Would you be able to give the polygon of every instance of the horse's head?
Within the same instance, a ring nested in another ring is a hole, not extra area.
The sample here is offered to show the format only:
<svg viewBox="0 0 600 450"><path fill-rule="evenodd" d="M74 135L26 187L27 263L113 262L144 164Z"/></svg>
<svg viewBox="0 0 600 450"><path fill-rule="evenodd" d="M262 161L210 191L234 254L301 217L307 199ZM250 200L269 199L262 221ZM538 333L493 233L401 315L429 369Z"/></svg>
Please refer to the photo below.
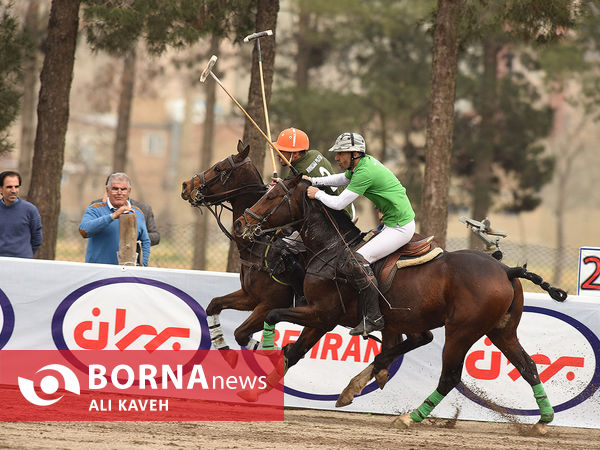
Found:
<svg viewBox="0 0 600 450"><path fill-rule="evenodd" d="M248 157L250 148L238 141L238 153L230 156L218 162L203 172L195 174L192 178L182 183L181 197L190 202L192 206L213 205L229 200L234 196L238 195L251 186L264 188L262 178Z"/></svg>
<svg viewBox="0 0 600 450"><path fill-rule="evenodd" d="M300 223L304 217L304 206L303 202L308 184L302 181L302 174L296 177L285 181L280 181L268 190L259 201L245 211L234 223L234 234L239 237L250 239L277 228Z"/></svg>

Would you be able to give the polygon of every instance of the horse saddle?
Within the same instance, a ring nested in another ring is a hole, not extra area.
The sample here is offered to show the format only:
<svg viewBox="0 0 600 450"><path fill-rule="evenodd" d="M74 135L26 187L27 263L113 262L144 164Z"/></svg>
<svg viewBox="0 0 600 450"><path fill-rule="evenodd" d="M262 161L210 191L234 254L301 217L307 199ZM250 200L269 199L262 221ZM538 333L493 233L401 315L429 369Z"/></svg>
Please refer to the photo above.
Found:
<svg viewBox="0 0 600 450"><path fill-rule="evenodd" d="M388 291L391 285L396 271L400 268L423 264L434 259L443 252L443 251L434 240L434 235L423 239L410 241L402 247L386 257L376 262L372 267L378 281L380 290L383 294Z"/></svg>

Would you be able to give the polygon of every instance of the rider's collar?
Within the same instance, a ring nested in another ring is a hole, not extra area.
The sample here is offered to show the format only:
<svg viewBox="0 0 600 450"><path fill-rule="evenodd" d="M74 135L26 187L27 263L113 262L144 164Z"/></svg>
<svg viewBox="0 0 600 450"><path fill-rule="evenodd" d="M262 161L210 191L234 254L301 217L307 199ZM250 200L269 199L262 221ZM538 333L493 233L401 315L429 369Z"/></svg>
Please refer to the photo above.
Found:
<svg viewBox="0 0 600 450"><path fill-rule="evenodd" d="M110 210L114 212L117 208L113 206L108 198L107 197L106 203ZM131 204L129 198L127 201L127 205L131 208Z"/></svg>

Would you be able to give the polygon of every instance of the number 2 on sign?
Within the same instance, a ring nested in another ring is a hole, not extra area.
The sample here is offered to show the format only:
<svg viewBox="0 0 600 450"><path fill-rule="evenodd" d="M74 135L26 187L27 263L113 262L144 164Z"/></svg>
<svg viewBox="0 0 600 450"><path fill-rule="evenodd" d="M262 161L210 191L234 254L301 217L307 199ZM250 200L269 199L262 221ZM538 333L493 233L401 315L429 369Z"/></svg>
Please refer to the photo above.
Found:
<svg viewBox="0 0 600 450"><path fill-rule="evenodd" d="M584 289L600 290L600 284L594 284L594 282L600 278L600 258L596 256L588 256L583 259L584 264L592 263L595 265L595 269L593 273L582 283L581 288Z"/></svg>

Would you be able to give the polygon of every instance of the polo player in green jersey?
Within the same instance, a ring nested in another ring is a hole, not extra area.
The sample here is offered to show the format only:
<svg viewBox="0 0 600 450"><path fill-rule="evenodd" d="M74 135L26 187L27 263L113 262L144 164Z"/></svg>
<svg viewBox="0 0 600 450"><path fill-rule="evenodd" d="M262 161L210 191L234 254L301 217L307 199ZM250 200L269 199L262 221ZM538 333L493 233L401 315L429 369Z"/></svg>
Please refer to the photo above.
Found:
<svg viewBox="0 0 600 450"><path fill-rule="evenodd" d="M337 139L334 145L329 151L336 153L335 160L345 172L328 176L314 177L306 177L313 183L306 192L309 198L318 200L332 209L341 210L362 195L371 200L382 214L383 227L380 233L370 240L350 257L347 262L349 279L359 295L359 309L363 315L363 321L350 331L351 335L365 335L383 329L384 320L379 307L379 293L377 281L369 265L390 254L410 241L415 231L415 215L404 188L392 172L372 156L366 154L366 146L364 138L359 133L343 133ZM314 186L347 187L339 195L333 196Z"/></svg>

